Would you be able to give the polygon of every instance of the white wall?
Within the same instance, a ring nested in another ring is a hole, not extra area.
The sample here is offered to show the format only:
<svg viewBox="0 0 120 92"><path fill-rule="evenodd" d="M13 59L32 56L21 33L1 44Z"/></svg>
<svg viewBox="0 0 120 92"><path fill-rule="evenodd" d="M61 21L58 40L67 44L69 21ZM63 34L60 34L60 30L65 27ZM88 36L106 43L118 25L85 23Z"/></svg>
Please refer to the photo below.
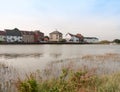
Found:
<svg viewBox="0 0 120 92"><path fill-rule="evenodd" d="M73 42L79 42L79 38L78 38L74 36L72 38Z"/></svg>
<svg viewBox="0 0 120 92"><path fill-rule="evenodd" d="M3 41L4 42L6 37L2 35L0 35L0 41Z"/></svg>
<svg viewBox="0 0 120 92"><path fill-rule="evenodd" d="M67 42L79 42L79 38L75 37L76 36L72 36L68 34L67 34L65 38Z"/></svg>
<svg viewBox="0 0 120 92"><path fill-rule="evenodd" d="M22 42L22 37L20 36L7 36L6 40L7 38L7 42Z"/></svg>
<svg viewBox="0 0 120 92"><path fill-rule="evenodd" d="M84 42L91 43L98 43L98 39L92 38L94 39L84 38Z"/></svg>

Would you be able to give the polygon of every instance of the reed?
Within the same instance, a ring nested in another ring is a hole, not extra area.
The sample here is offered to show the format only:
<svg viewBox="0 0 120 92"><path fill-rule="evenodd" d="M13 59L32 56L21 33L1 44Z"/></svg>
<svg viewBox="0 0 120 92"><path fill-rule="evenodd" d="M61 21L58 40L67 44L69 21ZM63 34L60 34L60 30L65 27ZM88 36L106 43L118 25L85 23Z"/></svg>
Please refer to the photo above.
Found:
<svg viewBox="0 0 120 92"><path fill-rule="evenodd" d="M61 70L61 74L56 78L57 77L53 77L45 80L44 79L40 77L40 79L38 80L37 74L30 74L28 77L28 74L25 80L23 80L19 79L17 82L17 87L19 92L120 92L120 85L119 83L120 79L120 75L119 73L110 75L101 75L101 76L94 74L94 71L86 70L80 70L82 69L77 70L73 70L69 68L65 68Z"/></svg>

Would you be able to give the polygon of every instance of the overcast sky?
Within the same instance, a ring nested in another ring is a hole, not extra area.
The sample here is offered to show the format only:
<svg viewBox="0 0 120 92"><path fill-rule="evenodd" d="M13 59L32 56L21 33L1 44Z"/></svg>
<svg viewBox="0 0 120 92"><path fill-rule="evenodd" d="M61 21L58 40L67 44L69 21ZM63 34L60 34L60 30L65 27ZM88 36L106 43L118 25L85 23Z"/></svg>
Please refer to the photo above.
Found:
<svg viewBox="0 0 120 92"><path fill-rule="evenodd" d="M112 40L117 38L120 39L120 0L0 0L0 30L9 29L7 28L12 29L16 27L19 29L24 30L40 30L46 34L47 35L51 32L56 30L57 29L65 35L65 34L69 32L74 34L79 33L83 34L84 36L88 36L97 37L101 40L105 39L108 40Z"/></svg>

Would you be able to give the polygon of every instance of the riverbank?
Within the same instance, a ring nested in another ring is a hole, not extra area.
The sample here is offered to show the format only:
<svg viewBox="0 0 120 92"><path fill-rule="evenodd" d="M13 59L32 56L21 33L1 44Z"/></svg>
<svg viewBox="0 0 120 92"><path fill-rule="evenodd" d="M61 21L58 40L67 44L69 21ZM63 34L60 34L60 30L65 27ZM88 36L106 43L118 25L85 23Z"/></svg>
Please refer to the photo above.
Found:
<svg viewBox="0 0 120 92"><path fill-rule="evenodd" d="M70 43L62 42L43 42L39 43L0 43L0 45L33 45L46 44L51 44L49 45L53 44L57 45L58 44L67 44L65 45L69 44L73 45L71 44L77 44L75 45L79 44L77 45L82 44L80 45L85 44L98 44L96 43L78 43L68 42Z"/></svg>
<svg viewBox="0 0 120 92"><path fill-rule="evenodd" d="M120 45L120 44L115 43L117 44L113 43L115 44L111 43L81 43L67 42L43 42L39 43L0 43L0 45L43 45L41 44L46 45L44 44L49 45Z"/></svg>
<svg viewBox="0 0 120 92"><path fill-rule="evenodd" d="M115 74L109 75L103 75L97 76L99 75L94 74L94 72L89 70L77 70L75 71L69 68L66 68L61 70L61 74L57 77L55 76L49 79L50 73L46 71L44 72L47 77L48 77L47 79L43 79L40 75L38 77L36 73L32 73L29 75L27 75L25 80L18 79L16 86L19 92L120 92L120 82L119 84L120 78L120 72Z"/></svg>

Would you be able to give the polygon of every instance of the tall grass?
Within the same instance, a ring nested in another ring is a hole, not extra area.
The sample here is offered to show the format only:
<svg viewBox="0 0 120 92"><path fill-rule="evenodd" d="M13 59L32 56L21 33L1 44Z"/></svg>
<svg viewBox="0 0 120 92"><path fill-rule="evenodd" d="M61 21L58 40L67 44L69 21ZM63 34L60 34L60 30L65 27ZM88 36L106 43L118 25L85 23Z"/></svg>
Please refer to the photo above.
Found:
<svg viewBox="0 0 120 92"><path fill-rule="evenodd" d="M50 79L47 79L45 80L40 77L39 81L36 76L36 74L30 74L30 76L27 75L27 78L24 80L19 79L16 86L17 86L19 92L120 92L120 83L119 85L120 78L120 74L118 74L99 76L93 73L95 72L87 70L79 70L75 71L71 69L66 68L61 70L61 73L58 78L54 77Z"/></svg>
<svg viewBox="0 0 120 92"><path fill-rule="evenodd" d="M17 74L16 70L14 68L7 65L3 63L0 63L0 92L15 92L16 90L15 85L14 84L16 80Z"/></svg>

